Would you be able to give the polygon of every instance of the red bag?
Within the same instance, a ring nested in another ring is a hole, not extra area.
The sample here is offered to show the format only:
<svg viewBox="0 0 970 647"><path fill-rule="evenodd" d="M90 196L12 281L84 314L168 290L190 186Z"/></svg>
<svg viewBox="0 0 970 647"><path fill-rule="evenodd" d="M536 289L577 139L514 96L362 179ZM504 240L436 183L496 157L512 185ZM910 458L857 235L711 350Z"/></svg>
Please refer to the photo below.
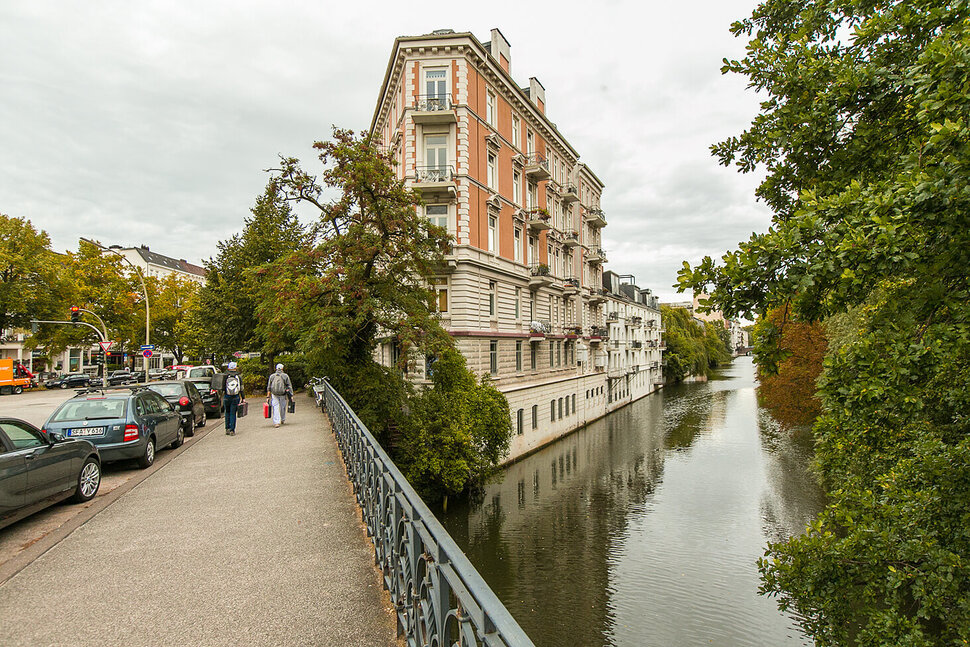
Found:
<svg viewBox="0 0 970 647"><path fill-rule="evenodd" d="M268 419L271 418L271 410L269 401L265 401L263 405L263 410L264 418Z"/></svg>

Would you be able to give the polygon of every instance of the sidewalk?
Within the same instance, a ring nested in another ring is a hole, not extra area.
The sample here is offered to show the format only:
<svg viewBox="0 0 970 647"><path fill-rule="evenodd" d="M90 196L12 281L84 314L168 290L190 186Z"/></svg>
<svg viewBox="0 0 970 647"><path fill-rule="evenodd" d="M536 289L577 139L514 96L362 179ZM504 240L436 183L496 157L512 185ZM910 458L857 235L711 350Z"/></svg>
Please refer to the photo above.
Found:
<svg viewBox="0 0 970 647"><path fill-rule="evenodd" d="M394 616L374 565L373 548L366 536L326 418L307 397L297 396L297 410L278 430L261 417L262 399L251 399L249 416L240 420L234 438L217 429L81 527L0 587L0 645L110 645L221 646L272 645L397 646Z"/></svg>

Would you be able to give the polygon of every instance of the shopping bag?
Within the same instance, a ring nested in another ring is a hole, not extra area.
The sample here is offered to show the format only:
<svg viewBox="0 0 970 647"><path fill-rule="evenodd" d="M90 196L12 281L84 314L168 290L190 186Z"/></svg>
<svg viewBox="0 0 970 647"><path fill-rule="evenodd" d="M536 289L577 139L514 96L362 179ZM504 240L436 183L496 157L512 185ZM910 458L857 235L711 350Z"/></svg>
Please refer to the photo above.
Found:
<svg viewBox="0 0 970 647"><path fill-rule="evenodd" d="M271 411L270 402L267 400L263 405L263 412L264 418L268 419L271 418Z"/></svg>
<svg viewBox="0 0 970 647"><path fill-rule="evenodd" d="M243 401L245 402L240 403L237 410L237 418L245 417L248 413L248 401Z"/></svg>

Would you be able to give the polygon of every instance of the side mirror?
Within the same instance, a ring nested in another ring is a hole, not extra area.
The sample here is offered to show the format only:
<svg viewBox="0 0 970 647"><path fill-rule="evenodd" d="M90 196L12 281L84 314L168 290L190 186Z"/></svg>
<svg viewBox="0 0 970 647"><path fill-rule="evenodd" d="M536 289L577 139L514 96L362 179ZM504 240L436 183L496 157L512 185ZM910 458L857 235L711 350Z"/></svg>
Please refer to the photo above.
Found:
<svg viewBox="0 0 970 647"><path fill-rule="evenodd" d="M64 438L59 432L50 431L46 434L51 445L58 442L63 442Z"/></svg>

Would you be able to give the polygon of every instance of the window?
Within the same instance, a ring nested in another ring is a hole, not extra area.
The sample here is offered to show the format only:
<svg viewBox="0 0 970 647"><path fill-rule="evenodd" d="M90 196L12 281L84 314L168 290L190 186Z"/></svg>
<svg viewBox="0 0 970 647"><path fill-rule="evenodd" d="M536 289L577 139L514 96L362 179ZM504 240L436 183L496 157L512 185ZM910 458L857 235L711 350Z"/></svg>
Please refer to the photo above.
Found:
<svg viewBox="0 0 970 647"><path fill-rule="evenodd" d="M535 320L536 314L536 295L531 293L530 298L530 310L529 315L530 321Z"/></svg>
<svg viewBox="0 0 970 647"><path fill-rule="evenodd" d="M514 227L514 261L520 263L522 262L523 251L522 250L522 227ZM518 318L518 311L516 315Z"/></svg>
<svg viewBox="0 0 970 647"><path fill-rule="evenodd" d="M488 216L488 228L487 251L492 252L496 252L497 244L497 218L494 216Z"/></svg>
<svg viewBox="0 0 970 647"><path fill-rule="evenodd" d="M521 292L521 288L517 287L515 289L515 297L514 312L516 320L520 319L520 310Z"/></svg>
<svg viewBox="0 0 970 647"><path fill-rule="evenodd" d="M535 141L534 134L531 129L527 129L527 140L526 153L530 154L535 152Z"/></svg>
<svg viewBox="0 0 970 647"><path fill-rule="evenodd" d="M534 182L528 182L527 197L526 205L527 209L533 209L538 208L538 185Z"/></svg>
<svg viewBox="0 0 970 647"><path fill-rule="evenodd" d="M498 372L498 340L491 340L489 343L490 348L489 352L490 356L490 373L495 376Z"/></svg>
<svg viewBox="0 0 970 647"><path fill-rule="evenodd" d="M562 363L562 342L556 342L556 365L561 367Z"/></svg>
<svg viewBox="0 0 970 647"><path fill-rule="evenodd" d="M556 418L556 402L554 398L550 403L550 420L555 422Z"/></svg>
<svg viewBox="0 0 970 647"><path fill-rule="evenodd" d="M513 170L513 185L512 189L513 201L516 205L522 205L521 179L521 174L518 170Z"/></svg>
<svg viewBox="0 0 970 647"><path fill-rule="evenodd" d="M554 355L555 355L554 351L555 341L550 339L549 346L549 366L550 368L554 367Z"/></svg>
<svg viewBox="0 0 970 647"><path fill-rule="evenodd" d="M497 159L497 155L493 153L487 153L487 186L491 189L498 191L498 180Z"/></svg>
<svg viewBox="0 0 970 647"><path fill-rule="evenodd" d="M515 115L512 116L511 131L512 143L515 148L520 148L521 144L520 137L521 139L520 123L520 119Z"/></svg>
<svg viewBox="0 0 970 647"><path fill-rule="evenodd" d="M530 344L530 366L533 371L537 370L537 351L536 344Z"/></svg>
<svg viewBox="0 0 970 647"><path fill-rule="evenodd" d="M518 409L517 414L517 435L523 435L524 419L524 409Z"/></svg>
<svg viewBox="0 0 970 647"><path fill-rule="evenodd" d="M427 205L425 208L425 216L434 225L447 229L448 225L448 205Z"/></svg>
<svg viewBox="0 0 970 647"><path fill-rule="evenodd" d="M490 280L489 285L489 315L493 318L496 314L497 286L496 282Z"/></svg>
<svg viewBox="0 0 970 647"><path fill-rule="evenodd" d="M529 236L528 245L528 263L530 266L538 262L538 238L533 236Z"/></svg>
<svg viewBox="0 0 970 647"><path fill-rule="evenodd" d="M486 118L487 123L492 126L496 126L496 95L491 91L487 91Z"/></svg>
<svg viewBox="0 0 970 647"><path fill-rule="evenodd" d="M425 138L425 169L424 174L419 173L418 179L424 181L439 182L448 180L447 174L448 170L447 142L448 140L448 135L427 135Z"/></svg>
<svg viewBox="0 0 970 647"><path fill-rule="evenodd" d="M0 426L6 434L13 446L13 451L18 451L35 447L43 447L48 445L47 440L41 437L33 431L14 422L9 421L0 424ZM0 444L0 453L4 447Z"/></svg>
<svg viewBox="0 0 970 647"><path fill-rule="evenodd" d="M521 340L517 340L515 350L516 371L521 373L522 369L522 355L523 343Z"/></svg>
<svg viewBox="0 0 970 647"><path fill-rule="evenodd" d="M448 108L444 103L446 97L447 85L447 72L446 68L429 68L424 70L425 82L425 91L427 104L425 109L439 110Z"/></svg>
<svg viewBox="0 0 970 647"><path fill-rule="evenodd" d="M532 405L532 428L537 430L538 424L538 405Z"/></svg>
<svg viewBox="0 0 970 647"><path fill-rule="evenodd" d="M558 411L560 420L563 416L563 399L561 396L558 400Z"/></svg>
<svg viewBox="0 0 970 647"><path fill-rule="evenodd" d="M437 312L442 313L448 312L448 280L445 278L432 278L430 281L432 290L435 294L433 305Z"/></svg>

